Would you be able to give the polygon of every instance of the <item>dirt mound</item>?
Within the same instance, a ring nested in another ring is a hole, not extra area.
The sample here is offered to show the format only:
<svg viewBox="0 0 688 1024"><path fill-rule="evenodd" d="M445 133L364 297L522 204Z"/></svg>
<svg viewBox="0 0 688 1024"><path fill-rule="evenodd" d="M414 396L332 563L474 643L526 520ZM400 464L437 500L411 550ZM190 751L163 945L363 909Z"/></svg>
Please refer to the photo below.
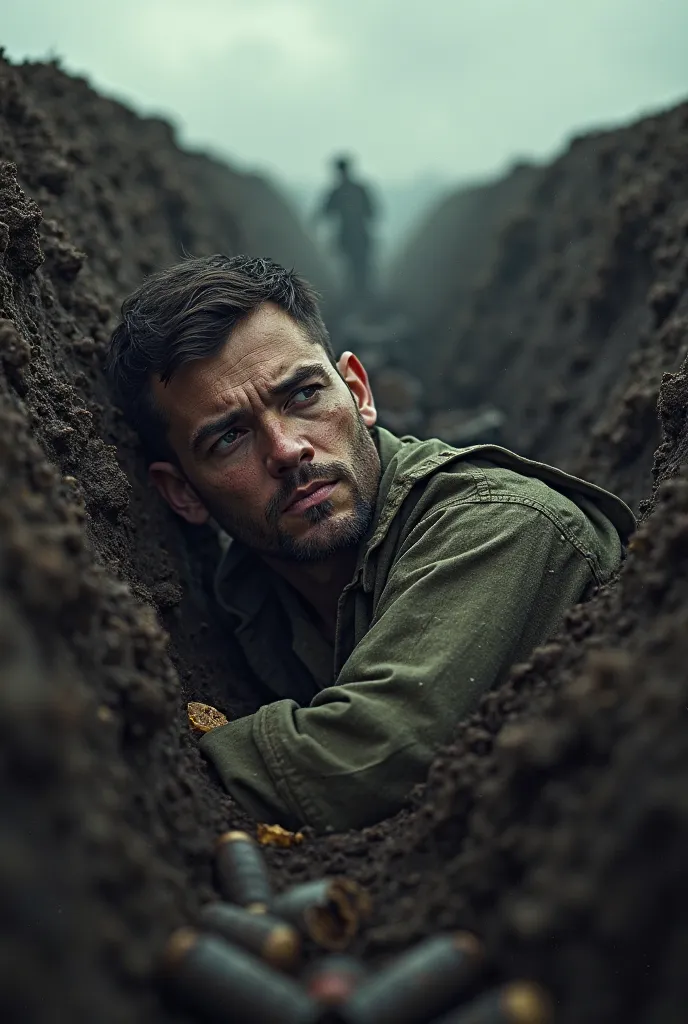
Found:
<svg viewBox="0 0 688 1024"><path fill-rule="evenodd" d="M188 918L211 892L210 849L217 832L246 822L212 779L189 737L183 705L192 697L237 714L262 699L208 599L207 573L214 554L211 534L188 535L146 490L137 443L106 399L100 361L118 298L150 269L175 259L182 244L193 253L249 247L230 171L177 149L167 125L140 119L47 64L14 69L0 62L0 455L0 733L2 737L0 1019L42 1024L78 1019L106 1024L166 1024L187 1019L160 1003L148 975L169 930ZM437 928L473 927L488 943L495 977L533 975L555 992L561 1021L675 1022L684 1020L688 939L688 746L685 727L688 524L687 425L688 377L680 370L665 377L660 398L663 434L655 465L659 489L616 586L571 613L561 634L484 701L399 816L365 832L316 840L269 854L277 884L329 870L349 873L372 889L376 910L358 950L374 960ZM616 175L627 153L643 182L657 160L672 171L633 191L631 243L615 242L614 273L595 301L606 317L583 375L571 378L576 398L554 440L544 439L524 393L515 394L513 415L525 442L572 455L584 413L574 403L618 381L620 396L588 457L599 478L612 469L627 492L649 497L654 421L641 402L629 429L639 431L637 449L624 448L624 395L682 358L684 291L680 157L686 128L686 108L603 139ZM578 225L583 278L604 234L584 225L609 222L611 201L581 154L602 147L600 137L574 145L571 157L543 172L534 225L506 231L493 276L523 323L558 322L562 292L557 287L537 298L532 282L547 275L551 248L530 258L519 305L514 274L532 237L547 238ZM661 247L642 248L661 228L664 247L678 247L663 279L652 277ZM536 379L556 382L574 357L565 345ZM475 386L496 372L491 356L475 360ZM512 351L513 391L525 390L521 354ZM622 338L625 319L649 326L643 340ZM646 286L676 282L674 299L659 290L645 307ZM486 321L506 333L507 322L485 308ZM621 363L635 345L640 354L626 370Z"/></svg>

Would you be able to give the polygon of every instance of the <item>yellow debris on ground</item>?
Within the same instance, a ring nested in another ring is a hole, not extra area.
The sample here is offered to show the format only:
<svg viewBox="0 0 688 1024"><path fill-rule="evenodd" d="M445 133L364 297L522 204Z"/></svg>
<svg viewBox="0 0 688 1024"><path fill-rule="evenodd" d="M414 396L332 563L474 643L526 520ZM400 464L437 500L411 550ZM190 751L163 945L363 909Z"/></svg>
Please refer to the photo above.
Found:
<svg viewBox="0 0 688 1024"><path fill-rule="evenodd" d="M191 702L187 704L187 714L190 725L194 730L202 733L206 733L218 727L228 724L228 719L224 714L211 706L197 702Z"/></svg>
<svg viewBox="0 0 688 1024"><path fill-rule="evenodd" d="M287 848L300 844L304 839L303 833L299 832L291 832L278 825L271 825L260 823L257 826L257 840L261 845L282 847Z"/></svg>

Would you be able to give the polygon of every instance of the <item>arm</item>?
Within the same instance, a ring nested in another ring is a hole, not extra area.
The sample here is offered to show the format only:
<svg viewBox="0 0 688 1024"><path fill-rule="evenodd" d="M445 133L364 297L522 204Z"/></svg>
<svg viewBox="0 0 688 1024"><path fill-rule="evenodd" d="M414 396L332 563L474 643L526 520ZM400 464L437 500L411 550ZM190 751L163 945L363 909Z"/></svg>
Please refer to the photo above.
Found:
<svg viewBox="0 0 688 1024"><path fill-rule="evenodd" d="M364 208L366 220L370 221L379 217L379 203L377 199L373 200L373 195L370 189L361 185L361 189L364 202Z"/></svg>
<svg viewBox="0 0 688 1024"><path fill-rule="evenodd" d="M481 694L505 674L511 664L556 630L564 614L594 580L587 559L546 514L530 506L508 502L450 504L434 510L414 528L401 547L378 604L371 627L345 664L336 685L321 691L307 709L285 699L266 706L254 714L208 733L200 745L216 766L229 791L257 818L294 825L307 823L321 830L361 827L397 810L413 785L424 780L435 753L450 740L457 722L474 708Z"/></svg>

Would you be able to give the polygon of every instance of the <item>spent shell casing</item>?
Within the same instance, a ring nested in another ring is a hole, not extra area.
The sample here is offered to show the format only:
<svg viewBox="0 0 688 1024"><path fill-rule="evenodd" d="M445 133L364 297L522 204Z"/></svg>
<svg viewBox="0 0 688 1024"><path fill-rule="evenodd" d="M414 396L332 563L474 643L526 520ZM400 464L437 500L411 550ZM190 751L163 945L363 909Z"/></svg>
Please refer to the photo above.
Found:
<svg viewBox="0 0 688 1024"><path fill-rule="evenodd" d="M274 898L272 909L274 914L292 923L323 948L336 952L346 949L358 931L361 922L370 913L370 900L366 891L355 881L339 876L304 883L294 887Z"/></svg>
<svg viewBox="0 0 688 1024"><path fill-rule="evenodd" d="M260 849L251 836L244 832L230 831L221 835L216 842L216 866L220 890L226 899L255 913L265 912L269 907L273 897L266 864Z"/></svg>
<svg viewBox="0 0 688 1024"><path fill-rule="evenodd" d="M494 989L461 1008L455 1010L441 1018L436 1024L551 1024L554 1015L552 1001L548 994L537 984L530 982L514 982L500 988Z"/></svg>
<svg viewBox="0 0 688 1024"><path fill-rule="evenodd" d="M297 966L300 958L301 938L294 927L268 914L255 914L232 904L218 901L207 905L201 910L198 920L199 926L245 948L273 967L283 970L292 970Z"/></svg>
<svg viewBox="0 0 688 1024"><path fill-rule="evenodd" d="M429 938L397 959L361 985L337 1011L347 1024L414 1024L427 1021L444 1012L466 993L476 978L483 963L483 948L477 938L469 933L460 932Z"/></svg>
<svg viewBox="0 0 688 1024"><path fill-rule="evenodd" d="M194 929L184 928L173 934L166 949L163 965L166 982L190 1009L212 1024L225 1024L229 1020L254 1024L315 1024L321 1010L295 981L273 970L248 953L231 945L219 936L198 933Z"/></svg>
<svg viewBox="0 0 688 1024"><path fill-rule="evenodd" d="M353 957L339 954L331 954L315 962L304 975L303 982L309 995L323 1005L332 1006L342 1004L362 982L368 974L366 967L358 960Z"/></svg>

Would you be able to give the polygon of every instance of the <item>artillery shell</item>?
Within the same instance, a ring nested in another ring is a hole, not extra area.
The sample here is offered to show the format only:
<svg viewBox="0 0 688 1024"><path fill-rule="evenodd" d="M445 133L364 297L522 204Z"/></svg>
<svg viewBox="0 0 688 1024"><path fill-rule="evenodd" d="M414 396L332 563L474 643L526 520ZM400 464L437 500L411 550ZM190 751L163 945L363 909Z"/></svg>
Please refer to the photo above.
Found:
<svg viewBox="0 0 688 1024"><path fill-rule="evenodd" d="M483 960L482 946L474 936L468 933L461 932L430 938L398 958L386 968L361 985L338 1010L343 1020L350 1024L413 1024L430 1020L450 1007L465 993L477 976Z"/></svg>
<svg viewBox="0 0 688 1024"><path fill-rule="evenodd" d="M308 994L318 1002L330 1006L341 1004L350 996L366 977L367 971L364 965L353 957L336 954L332 954L317 961L308 971L303 980Z"/></svg>
<svg viewBox="0 0 688 1024"><path fill-rule="evenodd" d="M332 877L305 883L289 890L274 899L272 909L274 914L291 922L323 948L333 951L345 950L357 932L362 919L368 916L371 907L368 893L354 881L341 877Z"/></svg>
<svg viewBox="0 0 688 1024"><path fill-rule="evenodd" d="M271 903L272 895L266 864L259 848L252 838L246 832L230 831L221 835L216 842L216 865L219 883L222 893L228 900L255 913L265 912Z"/></svg>
<svg viewBox="0 0 688 1024"><path fill-rule="evenodd" d="M290 970L297 965L300 954L301 940L296 930L291 926L267 914L253 914L243 908L231 904L218 901L204 907L199 916L199 925L248 950L275 968Z"/></svg>
<svg viewBox="0 0 688 1024"><path fill-rule="evenodd" d="M172 935L164 959L164 970L167 982L192 1010L200 1014L204 1020L216 1024L225 1024L230 1019L238 1024L245 1022L252 1024L314 1024L320 1011L317 1005L296 982L274 971L246 952L213 935L203 935L185 927Z"/></svg>
<svg viewBox="0 0 688 1024"><path fill-rule="evenodd" d="M553 1019L553 1007L550 997L538 985L528 982L515 982L490 992L467 1005L444 1016L438 1024L550 1024Z"/></svg>

